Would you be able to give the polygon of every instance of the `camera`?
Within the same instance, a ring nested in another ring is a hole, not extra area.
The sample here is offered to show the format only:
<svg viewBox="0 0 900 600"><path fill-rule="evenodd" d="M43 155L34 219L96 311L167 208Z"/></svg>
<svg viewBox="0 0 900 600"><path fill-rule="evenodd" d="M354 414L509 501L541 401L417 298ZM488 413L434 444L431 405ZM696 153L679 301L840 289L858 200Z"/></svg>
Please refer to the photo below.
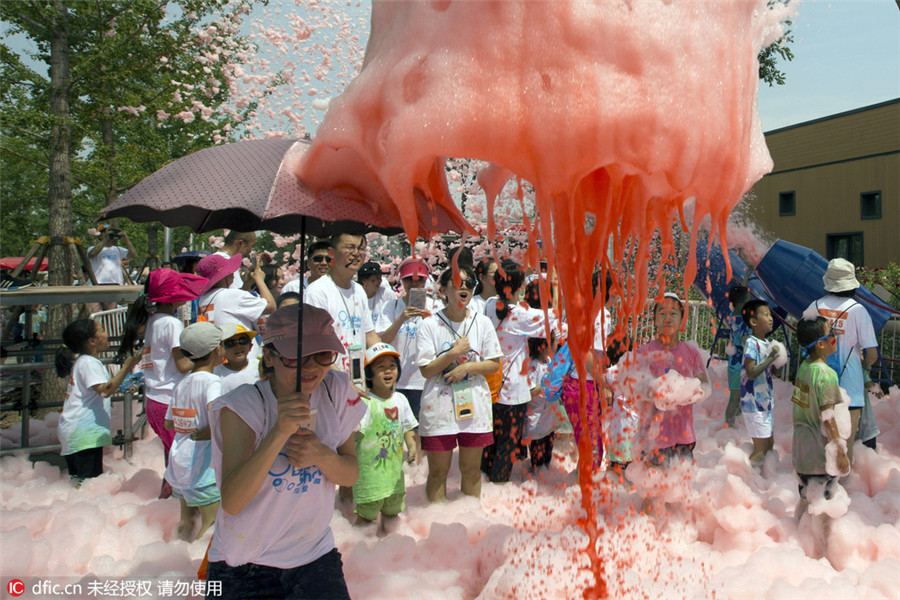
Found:
<svg viewBox="0 0 900 600"><path fill-rule="evenodd" d="M106 230L108 239L113 240L118 239L122 237L122 230L114 228L110 228Z"/></svg>

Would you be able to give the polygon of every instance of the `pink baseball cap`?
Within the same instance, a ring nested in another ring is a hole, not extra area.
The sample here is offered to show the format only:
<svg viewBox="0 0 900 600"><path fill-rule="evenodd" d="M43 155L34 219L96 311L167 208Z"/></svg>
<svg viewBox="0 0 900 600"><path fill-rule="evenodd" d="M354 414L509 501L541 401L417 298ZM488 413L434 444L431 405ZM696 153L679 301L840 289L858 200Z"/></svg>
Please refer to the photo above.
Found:
<svg viewBox="0 0 900 600"><path fill-rule="evenodd" d="M196 274L209 280L202 291L206 292L222 279L235 272L240 268L243 258L239 253L227 258L219 254L212 254L201 259L194 268Z"/></svg>
<svg viewBox="0 0 900 600"><path fill-rule="evenodd" d="M189 274L183 274L168 268L161 268L150 271L147 288L147 296L150 301L161 303L170 303L193 300L199 297L206 288L207 281L205 277Z"/></svg>
<svg viewBox="0 0 900 600"><path fill-rule="evenodd" d="M333 326L333 319L326 310L307 304L303 304L303 326L302 355L307 356L324 351L333 351L343 355L345 349L335 332ZM263 345L272 344L284 358L297 358L297 350L299 305L290 305L280 308L269 315L262 338Z"/></svg>
<svg viewBox="0 0 900 600"><path fill-rule="evenodd" d="M399 265L399 278L403 279L407 277L414 276L426 277L430 274L430 270L427 264L422 260L414 258L407 258Z"/></svg>

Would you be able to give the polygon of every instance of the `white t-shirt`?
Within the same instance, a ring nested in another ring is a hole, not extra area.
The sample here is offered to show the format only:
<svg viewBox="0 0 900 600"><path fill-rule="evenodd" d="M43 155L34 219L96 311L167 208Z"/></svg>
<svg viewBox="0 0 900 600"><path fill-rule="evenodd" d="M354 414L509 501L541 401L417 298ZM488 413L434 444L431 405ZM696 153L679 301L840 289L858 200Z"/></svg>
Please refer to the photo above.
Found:
<svg viewBox="0 0 900 600"><path fill-rule="evenodd" d="M469 309L481 314L485 314L486 300L478 295L473 295L467 307Z"/></svg>
<svg viewBox="0 0 900 600"><path fill-rule="evenodd" d="M198 302L198 316L205 315L209 322L217 325L232 324L239 324L250 330L259 331L264 325L263 314L267 306L266 300L244 290L232 289L214 288L201 295ZM261 350L255 339L248 353L248 359L252 364L261 354Z"/></svg>
<svg viewBox="0 0 900 600"><path fill-rule="evenodd" d="M383 278L381 285L373 297L368 299L368 304L373 323L377 324L381 314L385 306L392 301L398 298L397 294L392 290L386 281Z"/></svg>
<svg viewBox="0 0 900 600"><path fill-rule="evenodd" d="M67 394L59 421L57 431L61 446L61 455L69 455L81 451L111 444L110 425L110 398L104 398L92 388L96 385L106 383L110 378L109 372L99 359L92 356L83 354L76 359L68 384Z"/></svg>
<svg viewBox="0 0 900 600"><path fill-rule="evenodd" d="M861 353L862 349L877 347L877 340L870 315L857 300L830 294L813 302L807 310L814 307L820 315L828 319L837 339L837 350L825 360L838 373L840 385L849 395L851 408L863 407L865 402L865 393Z"/></svg>
<svg viewBox="0 0 900 600"><path fill-rule="evenodd" d="M222 395L220 378L212 373L197 372L187 374L175 388L172 402L169 406L165 418L174 421L175 435L169 454L169 463L165 472L165 478L175 490L191 489L196 490L215 484L215 474L212 468L212 446L210 440L192 440L190 434L209 425L207 405Z"/></svg>
<svg viewBox="0 0 900 600"><path fill-rule="evenodd" d="M270 468L260 489L239 514L230 515L220 508L217 515L213 540L209 550L209 561L224 561L231 567L252 563L286 569L309 564L335 548L330 522L334 514L335 486L317 467L296 468L290 465L285 454L280 453ZM311 395L310 406L317 410L316 435L326 447L335 450L350 438L366 411L366 406L353 389L347 374L329 370L322 384ZM213 465L220 490L222 485L222 455L221 410L227 407L238 415L255 434L256 447L277 422L277 401L267 380L254 385L244 385L212 402L209 412L213 445Z"/></svg>
<svg viewBox="0 0 900 600"><path fill-rule="evenodd" d="M400 353L401 374L397 384L397 389L402 390L411 389L420 390L424 388L425 380L422 376L416 361L417 351L417 334L424 318L416 317L403 322L395 337L390 343ZM403 298L397 298L387 304L382 312L376 325L376 330L380 333L388 329L401 314L407 306ZM441 309L441 305L433 299L426 297L426 308L433 314Z"/></svg>
<svg viewBox="0 0 900 600"><path fill-rule="evenodd" d="M247 366L240 371L234 371L225 366L224 364L218 365L214 368L214 374L221 378L221 396L246 383L251 385L259 380L259 360L253 361L249 361Z"/></svg>
<svg viewBox="0 0 900 600"><path fill-rule="evenodd" d="M460 420L456 419L452 387L443 381L443 376L439 374L426 380L422 395L419 419L421 436L453 435L461 432L472 433L484 433L493 431L493 425L490 388L482 375L470 375L474 417ZM453 322L442 311L422 320L417 335L417 354L416 363L419 367L426 366L441 354L449 350L459 336L467 336L471 349L468 359L479 361L501 358L503 354L494 328L487 316L469 311L463 322Z"/></svg>
<svg viewBox="0 0 900 600"><path fill-rule="evenodd" d="M297 278L292 280L285 283L286 284L282 287L281 294L292 292L300 294L300 284L301 278ZM308 285L307 282L308 277L302 277L303 284L303 288L305 291Z"/></svg>
<svg viewBox="0 0 900 600"><path fill-rule="evenodd" d="M605 307L602 307L596 318L594 324L594 338L593 349L597 352L604 353L606 350L606 338L612 333L614 326L611 314L607 311ZM569 374L573 379L578 379L578 374L577 369L573 368ZM588 372L587 377L588 382L593 380L593 372Z"/></svg>
<svg viewBox="0 0 900 600"><path fill-rule="evenodd" d="M543 310L523 307L519 305L511 305L509 313L504 320L500 321L497 315L497 302L491 299L485 308L488 318L497 330L497 334L503 354L502 364L503 374L503 381L498 402L505 405L520 405L530 401L530 387L524 366L529 359L528 337L546 338L546 322ZM551 312L550 317L552 330L554 318Z"/></svg>
<svg viewBox="0 0 900 600"><path fill-rule="evenodd" d="M349 289L339 288L331 277L326 275L313 282L306 290L304 299L306 303L326 310L334 320L333 326L336 334L346 349L356 343L366 349L366 333L375 330L368 304L368 299L362 286L352 280ZM350 360L349 353L344 353L338 359L342 371L350 372Z"/></svg>
<svg viewBox="0 0 900 600"><path fill-rule="evenodd" d="M234 272L234 278L232 283L229 289L243 289L244 283L241 274L240 268ZM234 255L228 254L225 250L220 250L214 253L215 254L229 259Z"/></svg>
<svg viewBox="0 0 900 600"><path fill-rule="evenodd" d="M124 276L122 270L122 262L128 255L128 249L120 246L104 247L97 256L90 258L91 267L97 280L98 284L113 284L124 285ZM88 251L93 250L94 246L91 246Z"/></svg>
<svg viewBox="0 0 900 600"><path fill-rule="evenodd" d="M147 398L166 405L170 404L176 384L183 378L183 374L179 372L172 354L173 349L181 346L179 337L184 328L183 323L175 316L157 312L150 316L146 326L145 341L142 351L142 359L140 368L143 372Z"/></svg>
<svg viewBox="0 0 900 600"><path fill-rule="evenodd" d="M526 427L526 437L533 441L541 439L552 433L556 419L554 412L542 391L534 397L529 406L529 412ZM527 374L529 388L541 390L541 381L548 371L550 366L550 361L543 362L535 359L529 359L528 376Z"/></svg>

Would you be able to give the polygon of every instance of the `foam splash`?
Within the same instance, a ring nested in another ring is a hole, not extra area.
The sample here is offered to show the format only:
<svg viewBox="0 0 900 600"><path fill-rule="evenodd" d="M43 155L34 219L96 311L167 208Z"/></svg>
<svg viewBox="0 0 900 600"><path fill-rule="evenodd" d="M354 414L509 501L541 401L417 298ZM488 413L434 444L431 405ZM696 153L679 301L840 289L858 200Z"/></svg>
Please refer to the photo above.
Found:
<svg viewBox="0 0 900 600"><path fill-rule="evenodd" d="M778 353L777 357L773 360L772 365L775 369L779 369L785 366L788 361L788 354L784 344L777 340L774 339L769 341L768 351L765 358L767 358L774 353L777 348Z"/></svg>
<svg viewBox="0 0 900 600"><path fill-rule="evenodd" d="M604 294L593 295L590 276L597 266L608 271L633 261L633 276L614 282L627 314L640 315L653 288L664 285L662 268L655 282L648 277L651 245L657 235L664 263L674 254L672 223L679 218L685 228L684 207L693 206L692 236L705 216L725 248L727 216L748 189L772 167L757 112L758 52L782 35L781 22L791 11L778 2L768 8L766 0L737 0L730 2L529 2L440 0L433 2L380 2L373 4L371 32L361 72L341 95L333 99L311 147L293 172L313 190L330 190L399 217L410 239L418 237L418 205L428 201L456 212L445 172L446 157L472 158L490 163L477 177L488 199L488 235L495 235L493 203L509 179L524 180L533 187L538 219L529 225L529 263L538 259L537 238L543 239L548 262L556 268L570 325L568 341L584 386L584 358L593 341L593 316L598 313ZM601 570L595 542L599 533L592 504L585 499L583 525L591 536L586 550L596 575ZM592 486L589 436L582 436L580 479L587 500ZM692 249L684 276L685 290L694 279L697 263ZM587 595L606 596L605 583L598 574L598 586ZM557 255L553 241L565 244L565 252ZM583 400L579 408L581 422L587 422Z"/></svg>

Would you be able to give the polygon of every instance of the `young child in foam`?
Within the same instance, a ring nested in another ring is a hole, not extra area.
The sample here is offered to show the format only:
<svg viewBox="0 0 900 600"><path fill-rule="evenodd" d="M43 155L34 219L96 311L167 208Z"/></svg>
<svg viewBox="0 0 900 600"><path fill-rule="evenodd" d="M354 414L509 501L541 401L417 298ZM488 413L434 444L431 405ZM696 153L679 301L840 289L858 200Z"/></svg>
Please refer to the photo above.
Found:
<svg viewBox="0 0 900 600"><path fill-rule="evenodd" d="M562 402L573 428L576 446L580 448L580 439L585 432L591 436L593 456L593 470L597 471L601 466L603 458L600 393L594 379L594 364L599 356L601 361L606 351L606 341L614 329L612 316L607 307L610 303L612 284L612 276L607 272L604 303L594 321L594 333L593 352L588 353L585 364L587 397L585 401L587 424L583 426L580 422L579 410L580 392L579 376L577 370L573 367L563 385L562 394ZM593 292L595 297L599 291L601 272L597 270L592 277Z"/></svg>
<svg viewBox="0 0 900 600"><path fill-rule="evenodd" d="M658 431L652 440L646 440L650 447L645 453L650 464L660 466L676 460L692 461L696 439L693 426L693 403L708 395L708 379L703 362L695 345L682 342L678 338L684 316L684 305L678 296L672 293L666 293L661 301L654 304L654 316L655 338L637 350L637 361L660 382L668 372L673 371L688 381L678 381L680 388L690 387L683 398L655 398L656 405L667 404L664 409L651 406L648 423L642 423L642 429L654 434L656 427L650 424L658 423ZM695 382L703 388L701 392L697 393ZM674 390L679 393L683 390Z"/></svg>
<svg viewBox="0 0 900 600"><path fill-rule="evenodd" d="M213 372L216 365L220 364L223 356L222 340L233 336L237 326L233 324L220 327L207 322L199 322L184 328L179 337L181 351L194 362L194 367L175 387L173 398L166 415L165 427L175 433L165 477L172 487L174 496L180 499L181 516L177 531L180 539L192 541L200 538L214 522L220 499L211 462L212 450L207 406L222 395L220 378ZM200 530L193 536L194 520L199 513L201 519Z"/></svg>
<svg viewBox="0 0 900 600"><path fill-rule="evenodd" d="M502 383L498 402L493 405L493 443L485 448L482 460L481 468L492 483L505 483L509 481L524 435L531 393L527 374L528 338L546 338L548 326L544 311L517 304L525 287L525 276L520 266L512 260L504 260L495 275L494 283L498 295L486 303L484 311L496 329L499 342L503 353L502 366ZM550 327L554 326L552 313Z"/></svg>
<svg viewBox="0 0 900 600"><path fill-rule="evenodd" d="M405 485L402 467L404 441L407 447L409 462L417 461L417 450L414 429L419 425L404 395L394 390L401 373L400 355L391 345L379 342L368 349L365 355L365 374L369 397L364 399L368 411L361 421L356 441L356 450L359 467L359 478L353 486L353 499L356 506L357 524L372 523L381 514L381 531L391 531L399 514L405 507Z"/></svg>
<svg viewBox="0 0 900 600"><path fill-rule="evenodd" d="M258 333L239 324L222 325L223 330L234 333L222 341L224 362L215 366L213 373L221 379L221 394L225 394L245 383L254 383L260 379L260 373L258 361L249 362L249 351L257 334Z"/></svg>
<svg viewBox="0 0 900 600"><path fill-rule="evenodd" d="M303 304L302 354L298 356L298 305L280 308L269 317L263 337L263 364L270 373L266 380L255 384L244 384L209 405L210 428L213 442L213 466L221 494L221 503L209 552L208 581L222 581L223 598L348 598L340 554L336 548L330 523L334 513L335 485L352 486L359 474L355 452L355 431L366 410L346 373L331 368L345 348L335 334L331 317L323 309Z"/></svg>
<svg viewBox="0 0 900 600"><path fill-rule="evenodd" d="M496 332L487 316L478 314L467 308L475 285L475 276L472 267L462 266L458 269L459 285L454 280L452 268L445 270L439 280L439 290L447 299L446 308L422 320L418 334L416 364L425 380L419 419L421 439L428 463L426 494L430 503L446 500L446 483L455 447L459 446L459 464L462 494L480 498L481 486L480 466L483 448L493 442L492 411L490 389L484 375L500 370L499 359L502 353Z"/></svg>
<svg viewBox="0 0 900 600"><path fill-rule="evenodd" d="M779 348L770 344L764 337L773 330L774 320L768 305L764 300L753 299L746 302L742 310L743 321L751 327L752 335L745 340L743 351L744 358L741 379L741 409L747 429L753 441L753 451L750 457L751 463L759 465L774 446L772 421L773 401L772 364L779 355Z"/></svg>
<svg viewBox="0 0 900 600"><path fill-rule="evenodd" d="M55 364L57 376L69 378L66 397L57 430L61 446L61 455L65 458L71 480L78 486L85 479L99 476L103 470L103 446L111 444L109 396L116 392L123 381L140 359L139 355L129 353L116 375L112 377L99 358L99 354L109 348L108 336L100 324L90 319L79 319L67 325L62 334L64 345L56 351Z"/></svg>
<svg viewBox="0 0 900 600"><path fill-rule="evenodd" d="M185 324L175 315L178 308L199 296L207 283L207 279L201 276L179 273L171 269L161 268L150 272L144 292L129 309L119 354L130 352L138 335L140 328L144 326L144 341L141 364L145 385L147 421L158 436L163 445L165 465L168 465L169 453L174 436L174 432L165 428L165 416L172 399L175 386L193 367L193 362L180 351L179 338ZM164 478L160 497L165 498L171 494L171 487Z"/></svg>
<svg viewBox="0 0 900 600"><path fill-rule="evenodd" d="M632 460L633 443L640 424L640 418L631 395L626 393L628 388L622 379L624 375L618 364L622 356L631 349L630 339L624 342L618 341L611 344L607 350L609 364L604 375L607 384L612 393L607 400L610 412L607 422L607 433L605 447L609 464L608 468L614 471L621 477Z"/></svg>
<svg viewBox="0 0 900 600"><path fill-rule="evenodd" d="M810 488L815 485L827 500L833 497L839 484L836 477L849 474L850 464L846 439L850 434L850 420L846 405L839 386L837 373L827 364L827 358L836 352L836 339L828 321L821 316L811 320L802 320L797 327L797 341L807 356L798 369L792 398L793 408L793 432L792 455L793 465L799 480L800 501L795 511L798 521L806 512L812 499L808 497ZM828 525L826 521L823 536L827 541Z"/></svg>
<svg viewBox="0 0 900 600"><path fill-rule="evenodd" d="M858 436L863 440L871 440L869 446L875 448L875 440L878 430L865 387L864 374L878 359L877 340L871 318L863 306L853 298L860 285L856 278L854 265L845 259L838 258L830 261L823 277L824 288L828 294L810 304L804 313L804 319L819 315L828 319L837 340L836 351L826 359L830 367L837 372L840 384L850 397L851 433L848 455L853 460L853 445ZM859 431L862 423L866 431Z"/></svg>
<svg viewBox="0 0 900 600"><path fill-rule="evenodd" d="M551 361L551 345L544 338L528 338L529 355L528 378L531 394L531 400L528 405L529 409L525 431L525 438L529 441L528 446L532 471L548 467L551 461L554 444L554 427L558 419L558 405L550 402L543 391L542 382L549 369Z"/></svg>
<svg viewBox="0 0 900 600"><path fill-rule="evenodd" d="M743 307L749 298L749 289L744 286L733 286L728 293L729 302L732 308L732 313L729 323L731 334L728 350L728 364L727 368L729 399L725 414L725 422L728 427L734 427L736 418L741 411L740 405L741 395L741 380L743 369L743 347L744 341L751 333L743 319L742 312Z"/></svg>

